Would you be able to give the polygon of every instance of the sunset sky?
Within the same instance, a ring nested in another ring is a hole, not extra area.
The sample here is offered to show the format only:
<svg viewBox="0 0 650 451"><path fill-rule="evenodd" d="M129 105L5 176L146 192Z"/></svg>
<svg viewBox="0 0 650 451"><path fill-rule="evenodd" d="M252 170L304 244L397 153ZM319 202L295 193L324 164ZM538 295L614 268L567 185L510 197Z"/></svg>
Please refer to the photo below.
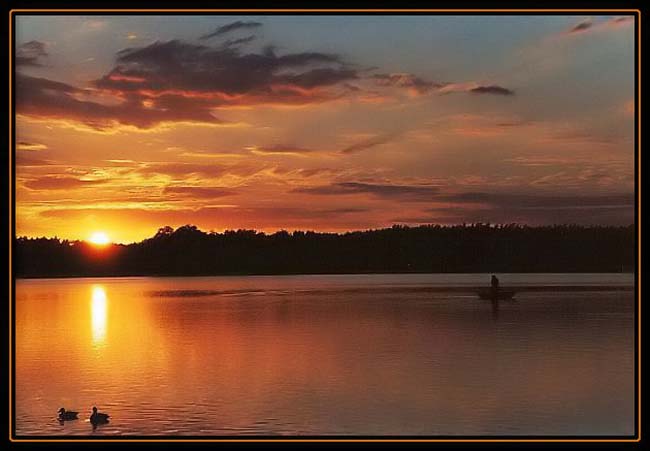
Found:
<svg viewBox="0 0 650 451"><path fill-rule="evenodd" d="M166 225L196 224L202 231L230 229L346 231L390 226L474 222L544 224L564 223L626 225L634 222L634 20L629 16L17 16L15 29L16 179L16 234L85 240L100 231L116 242L141 241Z"/></svg>

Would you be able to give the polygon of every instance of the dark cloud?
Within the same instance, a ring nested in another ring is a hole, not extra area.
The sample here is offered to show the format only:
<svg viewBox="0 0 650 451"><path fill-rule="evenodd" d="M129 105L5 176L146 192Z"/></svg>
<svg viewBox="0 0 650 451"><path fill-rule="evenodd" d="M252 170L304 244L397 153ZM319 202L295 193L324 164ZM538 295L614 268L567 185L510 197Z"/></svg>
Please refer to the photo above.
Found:
<svg viewBox="0 0 650 451"><path fill-rule="evenodd" d="M577 24L565 32L563 33L568 35L571 34L585 33L587 32L592 33L601 30L617 28L626 24L634 22L634 16L622 16L620 17L616 17L606 20L599 20L595 21L589 20L585 20Z"/></svg>
<svg viewBox="0 0 650 451"><path fill-rule="evenodd" d="M443 93L452 92L469 92L477 94L513 95L514 91L497 85L483 86L478 86L467 83L452 83L432 81L426 80L409 73L394 73L392 74L376 74L371 76L377 85L385 87L398 87L406 89L418 95L422 95L434 92L439 92Z"/></svg>
<svg viewBox="0 0 650 451"><path fill-rule="evenodd" d="M357 72L346 65L338 55L315 52L307 52L278 55L271 48L259 53L242 53L238 48L226 47L215 48L173 40L165 42L157 42L145 47L125 49L118 53L116 65L109 73L94 82L95 87L108 91L132 103L135 108L124 122L144 128L163 120L165 115L176 115L191 121L217 122L209 110L229 106L271 104L298 105L322 102L338 98L341 94L327 91L327 87L357 78Z"/></svg>
<svg viewBox="0 0 650 451"><path fill-rule="evenodd" d="M510 128L511 127L521 127L526 126L533 125L533 121L528 121L523 120L519 121L511 121L499 122L495 124L498 127Z"/></svg>
<svg viewBox="0 0 650 451"><path fill-rule="evenodd" d="M206 187L184 186L166 186L163 192L168 195L177 195L198 198L216 198L234 195L238 193L228 188L218 187Z"/></svg>
<svg viewBox="0 0 650 451"><path fill-rule="evenodd" d="M340 153L349 154L354 153L365 150L390 142L396 138L397 134L387 134L375 136L348 146L342 149Z"/></svg>
<svg viewBox="0 0 650 451"><path fill-rule="evenodd" d="M619 17L611 19L611 22L615 24L621 24L631 22L635 21L634 20L634 16L621 16L623 17Z"/></svg>
<svg viewBox="0 0 650 451"><path fill-rule="evenodd" d="M501 208L534 209L557 209L612 208L634 207L634 196L630 193L594 196L582 195L547 195L471 192L439 196L439 199L459 203L474 203L485 204Z"/></svg>
<svg viewBox="0 0 650 451"><path fill-rule="evenodd" d="M343 86L347 89L352 92L360 92L361 90L361 88L355 85L348 83L344 83Z"/></svg>
<svg viewBox="0 0 650 451"><path fill-rule="evenodd" d="M543 210L555 211L562 210L588 211L614 209L634 209L634 196L630 193L625 193L606 195L547 195L479 192L446 193L437 186L429 185L409 185L377 184L353 182L345 182L321 186L294 189L293 191L303 193L318 195L338 195L361 194L365 193L382 198L421 202L441 202L459 204L458 208L462 208L470 210L502 210L507 209L512 211ZM429 212L439 212L441 208L431 208Z"/></svg>
<svg viewBox="0 0 650 451"><path fill-rule="evenodd" d="M24 185L26 187L33 190L50 190L73 189L92 186L103 183L103 180L82 180L78 178L70 176L57 176L49 175L27 181Z"/></svg>
<svg viewBox="0 0 650 451"><path fill-rule="evenodd" d="M191 122L220 123L210 112L210 105L198 99L193 102L178 95L166 95L158 99L159 105L165 105L165 108L147 108L139 96L126 97L122 103L115 105L109 105L82 99L82 97L91 94L87 91L67 84L16 73L16 112L40 118L63 119L73 120L100 130L108 128L118 124L131 125L141 128L149 128L162 122L185 121Z"/></svg>
<svg viewBox="0 0 650 451"><path fill-rule="evenodd" d="M392 218L392 222L411 224L430 224L434 223L445 224L474 223L517 223L533 225L568 224L597 225L628 225L634 222L634 194L588 195L550 195L468 192L456 194L439 196L437 200L457 204L451 207L435 207L423 211L421 216L399 217Z"/></svg>
<svg viewBox="0 0 650 451"><path fill-rule="evenodd" d="M215 47L178 40L158 41L146 46L127 48L117 52L115 66L99 79L93 81L91 88L85 89L47 79L18 75L16 81L16 113L51 119L69 119L101 130L118 125L129 125L145 129L167 122L222 123L215 115L218 110L230 107L266 105L309 105L335 100L347 95L354 95L360 88L349 83L360 79L362 70L344 60L340 55L313 51L279 54L273 46L267 46L259 52L244 52L239 45L250 42L255 36L246 36ZM422 79L411 74L377 74L371 77L380 86L395 86L423 94L441 89L448 85ZM393 137L381 136L343 149L342 153L351 153L385 143ZM22 45L25 63L45 54L42 45L36 41ZM511 90L498 86L481 86L470 91L475 93L513 95ZM242 28L252 28L256 22L236 22L220 28L212 34L218 35ZM113 97L110 103L105 99Z"/></svg>
<svg viewBox="0 0 650 451"><path fill-rule="evenodd" d="M379 198L397 199L422 202L423 201L433 201L439 192L439 187L427 185L406 185L376 184L353 182L344 182L323 186L303 188L299 188L292 190L296 192L319 195L337 195L360 194L370 194Z"/></svg>
<svg viewBox="0 0 650 451"><path fill-rule="evenodd" d="M45 44L42 42L33 40L19 46L16 51L15 60L16 66L43 66L42 58L49 56L45 49Z"/></svg>
<svg viewBox="0 0 650 451"><path fill-rule="evenodd" d="M307 71L299 74L291 75L282 75L277 77L278 81L304 88L312 88L332 85L347 80L352 80L357 78L356 70L339 68L335 69L329 68L321 68Z"/></svg>
<svg viewBox="0 0 650 451"><path fill-rule="evenodd" d="M229 40L225 41L222 46L228 47L239 46L247 44L251 42L256 39L256 37L252 35L246 37L237 39Z"/></svg>
<svg viewBox="0 0 650 451"><path fill-rule="evenodd" d="M411 89L420 94L424 94L436 89L444 86L444 84L436 82L424 80L412 74L404 73L396 73L392 74L376 74L372 76L378 86L394 86Z"/></svg>
<svg viewBox="0 0 650 451"><path fill-rule="evenodd" d="M198 39L205 40L241 29L249 29L261 27L263 24L258 22L248 21L238 21L219 27L212 32L201 36Z"/></svg>
<svg viewBox="0 0 650 451"><path fill-rule="evenodd" d="M470 89L470 92L476 94L489 94L509 96L516 94L512 90L496 85L490 85L488 86L480 86Z"/></svg>
<svg viewBox="0 0 650 451"><path fill-rule="evenodd" d="M582 21L571 28L568 32L569 33L577 33L585 31L593 27L593 22L589 21Z"/></svg>
<svg viewBox="0 0 650 451"><path fill-rule="evenodd" d="M285 73L290 69L298 69L310 65L326 63L336 65L348 76L352 75L349 70L342 67L343 63L339 56L315 52L305 52L278 56L274 52L242 54L238 49L226 48L214 48L174 40L163 42L156 42L146 47L125 49L119 52L115 68L105 76L95 82L96 87L131 91L150 90L184 90L189 92L212 93L231 95L255 92L269 92L274 84L285 83L290 80L289 75L296 77L298 87L310 87L315 85L309 76L305 85L300 84L300 75L310 73L313 69L303 72Z"/></svg>

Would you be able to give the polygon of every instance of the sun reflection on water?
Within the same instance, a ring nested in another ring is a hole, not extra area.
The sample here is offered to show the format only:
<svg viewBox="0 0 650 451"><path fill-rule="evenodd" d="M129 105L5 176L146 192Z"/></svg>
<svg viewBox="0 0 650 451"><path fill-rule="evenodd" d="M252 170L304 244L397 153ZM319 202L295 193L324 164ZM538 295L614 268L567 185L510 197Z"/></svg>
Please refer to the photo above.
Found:
<svg viewBox="0 0 650 451"><path fill-rule="evenodd" d="M96 285L92 287L91 308L91 316L92 340L94 345L101 345L105 342L106 336L107 314L107 299L105 290L102 286Z"/></svg>

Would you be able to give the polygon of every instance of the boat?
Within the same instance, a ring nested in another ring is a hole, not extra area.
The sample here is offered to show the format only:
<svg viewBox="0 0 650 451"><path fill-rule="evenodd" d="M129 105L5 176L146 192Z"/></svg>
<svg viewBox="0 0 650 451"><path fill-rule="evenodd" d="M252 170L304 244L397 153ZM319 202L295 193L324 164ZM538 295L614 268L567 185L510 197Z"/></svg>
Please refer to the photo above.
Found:
<svg viewBox="0 0 650 451"><path fill-rule="evenodd" d="M476 291L480 299L491 300L509 300L513 298L516 293L514 290L506 289L499 288L495 290L491 288L480 288Z"/></svg>

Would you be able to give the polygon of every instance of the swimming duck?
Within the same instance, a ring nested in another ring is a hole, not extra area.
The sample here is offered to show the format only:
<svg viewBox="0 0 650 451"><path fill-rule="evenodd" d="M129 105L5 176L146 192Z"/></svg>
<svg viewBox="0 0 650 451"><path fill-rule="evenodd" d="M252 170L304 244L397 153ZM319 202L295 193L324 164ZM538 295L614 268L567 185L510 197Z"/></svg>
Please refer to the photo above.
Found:
<svg viewBox="0 0 650 451"><path fill-rule="evenodd" d="M92 409L93 413L90 417L90 422L94 425L107 423L109 422L108 417L109 419L109 415L104 413L98 413L97 409L98 408L94 407Z"/></svg>
<svg viewBox="0 0 650 451"><path fill-rule="evenodd" d="M70 411L66 411L64 407L60 408L58 412L58 416L59 420L73 420L77 419L78 413L79 412Z"/></svg>

